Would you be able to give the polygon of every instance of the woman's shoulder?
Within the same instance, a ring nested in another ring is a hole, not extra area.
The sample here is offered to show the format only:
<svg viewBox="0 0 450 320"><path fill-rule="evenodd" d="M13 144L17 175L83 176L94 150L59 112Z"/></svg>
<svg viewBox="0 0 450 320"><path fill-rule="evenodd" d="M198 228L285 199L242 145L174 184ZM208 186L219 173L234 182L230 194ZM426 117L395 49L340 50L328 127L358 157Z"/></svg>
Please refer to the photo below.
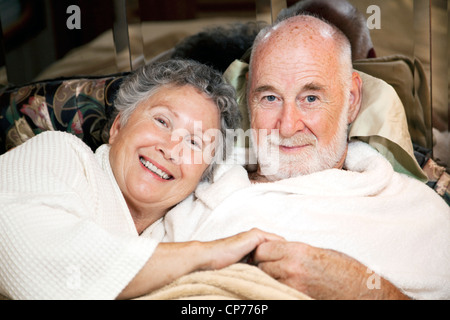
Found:
<svg viewBox="0 0 450 320"><path fill-rule="evenodd" d="M44 148L56 148L66 149L70 148L75 150L89 153L93 153L89 146L83 142L80 138L72 134L66 132L58 131L45 131L28 140L28 141L23 144L42 144Z"/></svg>
<svg viewBox="0 0 450 320"><path fill-rule="evenodd" d="M4 154L0 158L0 182L9 181L9 186L16 185L18 189L24 188L23 185L35 186L38 187L47 184L47 188L42 189L57 189L62 187L58 181L68 184L73 184L74 181L79 181L79 176L83 174L92 163L96 163L95 157L93 151L79 138L69 133L50 131L39 134Z"/></svg>
<svg viewBox="0 0 450 320"><path fill-rule="evenodd" d="M58 131L45 131L29 139L20 145L10 150L1 156L0 159L15 158L27 160L36 160L41 157L51 160L60 157L67 158L71 153L94 155L93 151L81 139L74 135L69 133Z"/></svg>

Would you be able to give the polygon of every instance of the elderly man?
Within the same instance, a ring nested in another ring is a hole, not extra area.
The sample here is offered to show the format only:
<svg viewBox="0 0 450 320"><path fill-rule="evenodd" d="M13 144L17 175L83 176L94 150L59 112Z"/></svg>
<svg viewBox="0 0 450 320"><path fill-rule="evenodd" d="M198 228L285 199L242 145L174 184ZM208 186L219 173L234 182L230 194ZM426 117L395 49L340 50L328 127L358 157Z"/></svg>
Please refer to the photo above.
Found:
<svg viewBox="0 0 450 320"><path fill-rule="evenodd" d="M251 59L248 83L248 104L250 112L253 145L258 153L258 170L248 174L243 167L223 165L216 173L213 184L199 186L195 194L169 213L165 220L168 241L179 241L195 239L204 241L229 235L254 227L279 234L287 240L268 242L258 247L253 258L255 263L269 275L315 298L328 299L398 299L405 298L428 299L450 299L450 211L445 202L423 183L394 171L390 163L367 144L360 142L347 142L347 127L358 115L361 102L362 80L352 68L350 43L338 29L319 19L309 16L297 16L286 20L260 33L255 41Z"/></svg>

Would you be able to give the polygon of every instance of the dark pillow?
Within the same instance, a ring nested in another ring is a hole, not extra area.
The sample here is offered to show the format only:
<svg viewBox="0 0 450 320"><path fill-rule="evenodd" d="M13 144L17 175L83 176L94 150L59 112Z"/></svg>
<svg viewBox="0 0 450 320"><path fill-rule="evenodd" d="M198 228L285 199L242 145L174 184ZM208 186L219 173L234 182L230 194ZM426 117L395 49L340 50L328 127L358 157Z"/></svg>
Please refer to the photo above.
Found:
<svg viewBox="0 0 450 320"><path fill-rule="evenodd" d="M79 137L94 150L102 144L107 143L109 134L108 129L108 124L113 116L114 112L113 100L123 78L127 73L118 74L99 77L62 78L31 83L20 87L8 87L0 90L0 154L24 142L39 133L49 130L55 130L69 132Z"/></svg>

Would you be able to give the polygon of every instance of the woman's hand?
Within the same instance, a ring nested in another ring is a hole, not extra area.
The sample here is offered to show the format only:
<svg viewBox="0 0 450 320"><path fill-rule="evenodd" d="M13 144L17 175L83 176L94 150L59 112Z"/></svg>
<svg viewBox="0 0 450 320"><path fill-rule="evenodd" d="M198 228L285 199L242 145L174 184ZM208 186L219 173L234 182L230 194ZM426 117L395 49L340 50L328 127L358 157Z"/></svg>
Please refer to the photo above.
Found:
<svg viewBox="0 0 450 320"><path fill-rule="evenodd" d="M268 233L255 228L249 231L240 233L234 236L209 242L199 243L202 248L200 252L205 256L203 256L204 264L199 269L205 270L216 269L220 269L237 262L241 260L255 249L261 244L267 241L284 241L283 238L274 234Z"/></svg>
<svg viewBox="0 0 450 320"><path fill-rule="evenodd" d="M223 268L239 261L265 241L279 241L284 239L274 234L267 233L257 229L253 229L227 238L208 242L202 242L196 241L177 243L160 243L155 250L153 254L141 270L122 292L117 298L122 299L137 297L150 292L163 286L186 274L199 270L211 270Z"/></svg>

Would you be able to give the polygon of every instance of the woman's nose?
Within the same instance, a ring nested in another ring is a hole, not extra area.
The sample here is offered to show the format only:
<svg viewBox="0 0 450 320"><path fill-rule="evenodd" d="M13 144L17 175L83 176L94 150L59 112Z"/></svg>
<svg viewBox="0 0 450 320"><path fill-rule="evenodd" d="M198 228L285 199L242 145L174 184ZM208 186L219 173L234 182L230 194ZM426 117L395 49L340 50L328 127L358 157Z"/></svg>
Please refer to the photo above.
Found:
<svg viewBox="0 0 450 320"><path fill-rule="evenodd" d="M182 146L182 142L179 138L170 136L171 135L167 135L167 136L161 138L159 142L156 147L156 150L160 152L167 161L171 161L177 164L180 162L181 158Z"/></svg>

